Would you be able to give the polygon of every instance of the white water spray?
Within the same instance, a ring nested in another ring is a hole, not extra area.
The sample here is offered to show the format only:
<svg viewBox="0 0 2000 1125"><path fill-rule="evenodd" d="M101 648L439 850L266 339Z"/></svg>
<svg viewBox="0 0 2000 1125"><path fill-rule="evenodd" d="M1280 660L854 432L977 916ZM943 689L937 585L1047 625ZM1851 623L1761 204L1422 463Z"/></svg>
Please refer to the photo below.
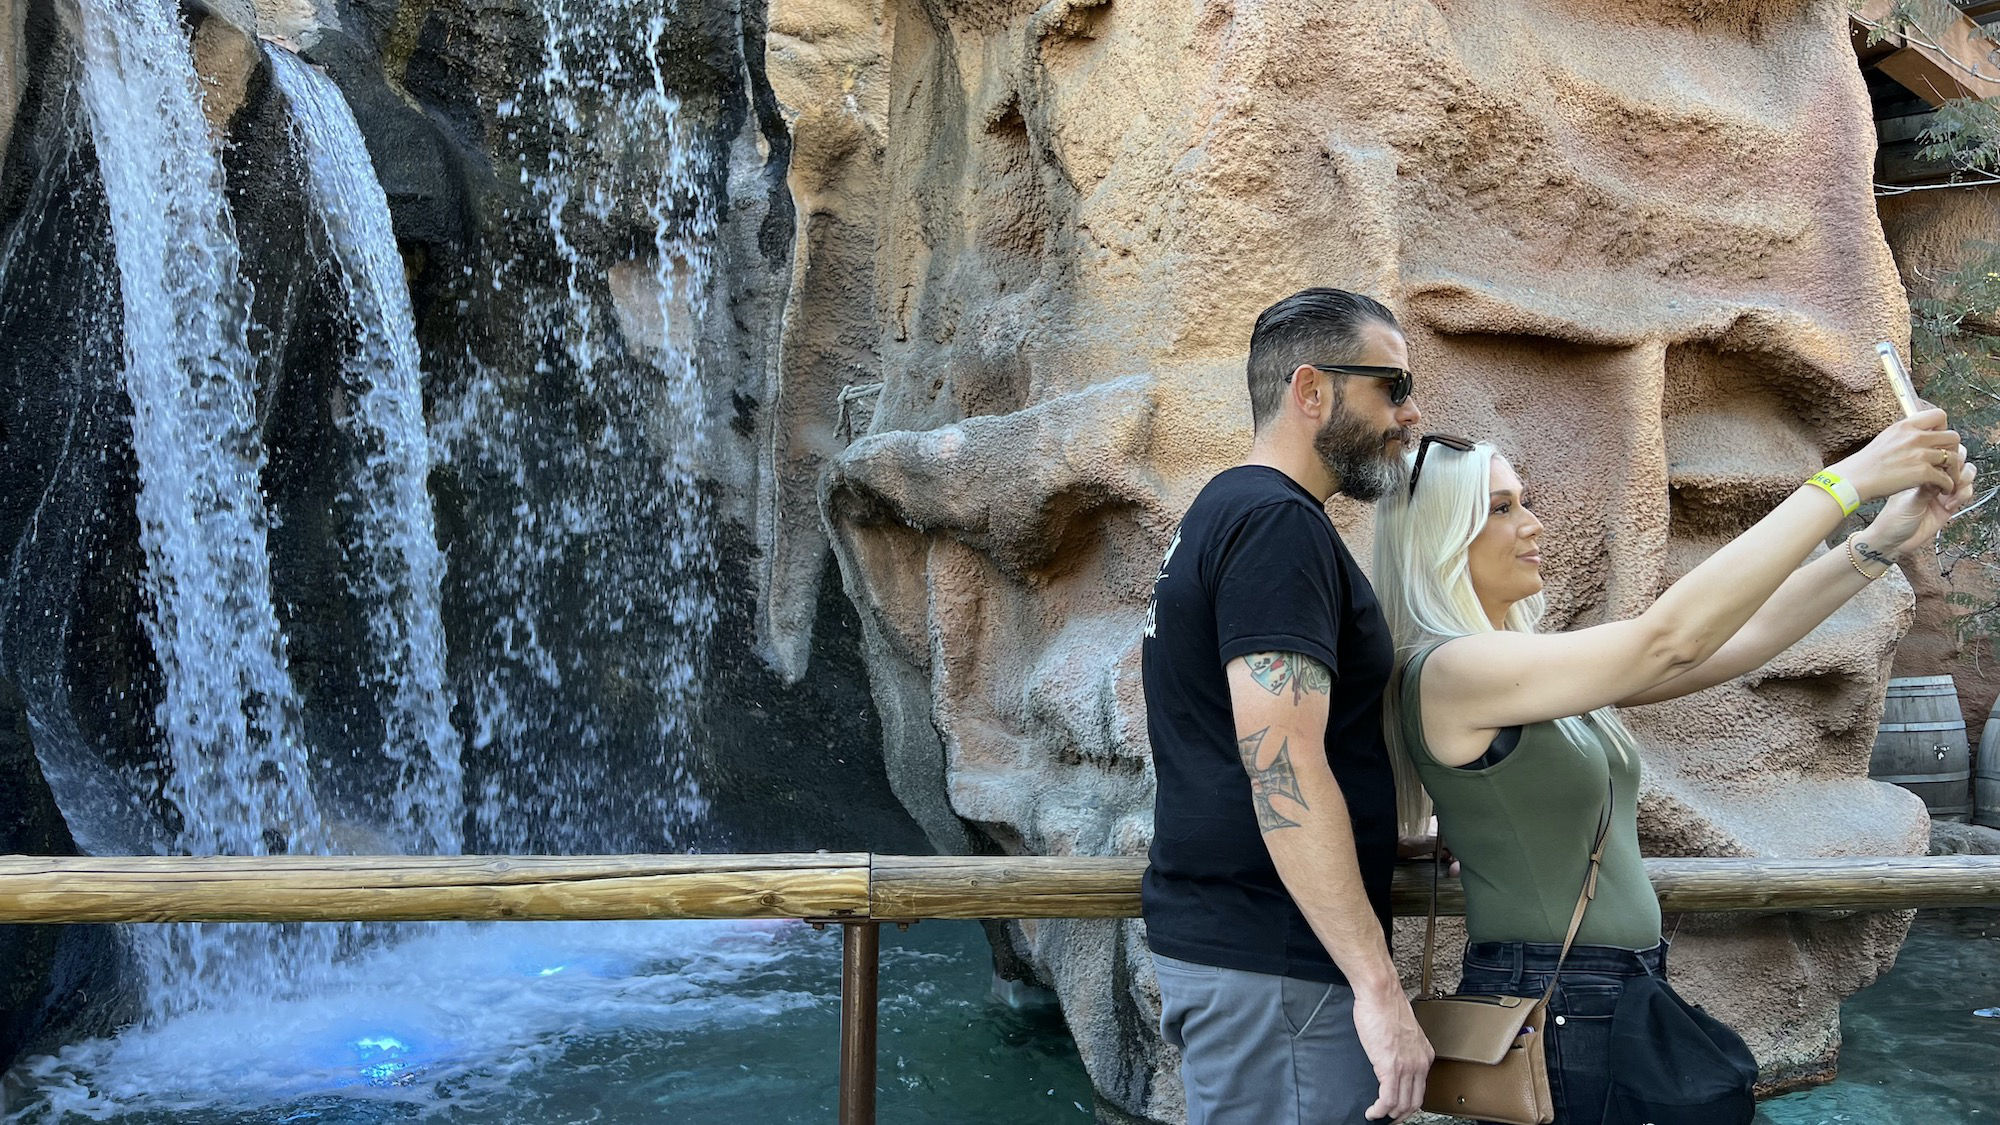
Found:
<svg viewBox="0 0 2000 1125"><path fill-rule="evenodd" d="M343 375L353 403L345 422L364 452L351 490L360 507L358 557L364 570L358 594L366 604L374 664L363 671L385 699L383 756L394 770L387 837L415 854L455 854L461 850L461 742L450 721L451 699L445 673L445 643L440 611L443 565L427 483L431 459L422 406L422 375L409 294L386 200L350 107L331 82L287 51L266 46L276 79L291 106L293 135L307 172L310 194L340 268L355 338Z"/></svg>
<svg viewBox="0 0 2000 1125"><path fill-rule="evenodd" d="M151 609L146 623L166 688L157 720L173 770L164 795L181 823L174 847L192 855L323 851L324 840L272 597L261 474L265 459L254 395L255 365L247 343L249 288L239 277L237 237L224 197L222 170L207 124L186 35L171 0L82 0L83 90L113 226L123 309L123 353L139 479L137 506ZM259 978L277 981L280 944L328 947L337 937L322 928L288 935L277 927L202 925L139 930L156 1018Z"/></svg>
<svg viewBox="0 0 2000 1125"><path fill-rule="evenodd" d="M538 0L545 66L527 90L496 107L521 141L520 176L536 207L512 218L541 227L551 271L517 260L498 267L491 284L518 302L526 337L515 355L472 360L476 377L450 406L453 459L475 480L503 482L527 499L504 521L482 518L477 529L496 564L484 590L498 659L485 678L464 688L477 721L472 742L498 761L474 807L481 835L498 847L672 850L706 808L691 767L694 712L717 610L714 518L700 488L705 408L695 355L708 298L717 215L708 182L712 157L668 80L659 49L674 13L666 0ZM618 816L592 815L609 798L619 802ZM486 511L497 515L507 492L498 488Z"/></svg>

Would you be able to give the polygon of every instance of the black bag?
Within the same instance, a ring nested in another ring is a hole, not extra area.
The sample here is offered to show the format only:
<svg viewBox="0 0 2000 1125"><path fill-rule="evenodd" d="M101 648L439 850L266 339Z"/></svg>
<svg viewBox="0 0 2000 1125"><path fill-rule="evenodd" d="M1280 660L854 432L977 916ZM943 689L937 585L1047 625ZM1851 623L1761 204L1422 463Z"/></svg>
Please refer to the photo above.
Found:
<svg viewBox="0 0 2000 1125"><path fill-rule="evenodd" d="M1743 1040L1723 1023L1680 998L1662 977L1647 975L1628 980L1611 1020L1610 1089L1604 1125L1750 1125L1755 1114L1753 1091L1758 1066Z"/></svg>

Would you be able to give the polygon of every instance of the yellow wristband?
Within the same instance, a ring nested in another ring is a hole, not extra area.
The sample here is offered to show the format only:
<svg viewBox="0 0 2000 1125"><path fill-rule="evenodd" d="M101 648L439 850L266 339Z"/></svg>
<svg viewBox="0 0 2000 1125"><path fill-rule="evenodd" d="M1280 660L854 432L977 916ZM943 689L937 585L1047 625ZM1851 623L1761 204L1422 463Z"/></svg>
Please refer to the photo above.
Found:
<svg viewBox="0 0 2000 1125"><path fill-rule="evenodd" d="M1856 489L1842 477L1828 470L1823 470L1810 477L1807 483L1821 488L1840 505L1843 515L1851 515L1860 507L1861 499Z"/></svg>

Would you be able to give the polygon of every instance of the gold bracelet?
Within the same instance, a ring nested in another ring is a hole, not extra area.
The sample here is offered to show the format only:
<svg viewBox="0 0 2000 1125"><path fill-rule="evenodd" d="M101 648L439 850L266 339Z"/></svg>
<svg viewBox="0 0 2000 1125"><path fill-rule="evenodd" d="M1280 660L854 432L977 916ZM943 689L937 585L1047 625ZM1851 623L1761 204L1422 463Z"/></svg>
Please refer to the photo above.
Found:
<svg viewBox="0 0 2000 1125"><path fill-rule="evenodd" d="M1871 575L1862 565L1857 551L1854 542L1859 533L1851 533L1846 542L1846 548L1850 563L1867 581L1872 582L1885 576L1892 567L1893 563L1885 567L1883 571Z"/></svg>

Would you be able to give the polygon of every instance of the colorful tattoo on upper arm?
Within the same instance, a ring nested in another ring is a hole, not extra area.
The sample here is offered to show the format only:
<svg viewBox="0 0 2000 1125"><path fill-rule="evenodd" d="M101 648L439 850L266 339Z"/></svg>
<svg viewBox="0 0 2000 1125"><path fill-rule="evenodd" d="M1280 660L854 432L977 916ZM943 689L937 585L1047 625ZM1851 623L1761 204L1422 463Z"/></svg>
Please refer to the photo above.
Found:
<svg viewBox="0 0 2000 1125"><path fill-rule="evenodd" d="M1330 695L1332 679L1329 669L1314 658L1298 652L1264 652L1247 655L1243 658L1254 681L1272 695L1279 695L1289 685L1295 703L1308 693L1324 696Z"/></svg>

